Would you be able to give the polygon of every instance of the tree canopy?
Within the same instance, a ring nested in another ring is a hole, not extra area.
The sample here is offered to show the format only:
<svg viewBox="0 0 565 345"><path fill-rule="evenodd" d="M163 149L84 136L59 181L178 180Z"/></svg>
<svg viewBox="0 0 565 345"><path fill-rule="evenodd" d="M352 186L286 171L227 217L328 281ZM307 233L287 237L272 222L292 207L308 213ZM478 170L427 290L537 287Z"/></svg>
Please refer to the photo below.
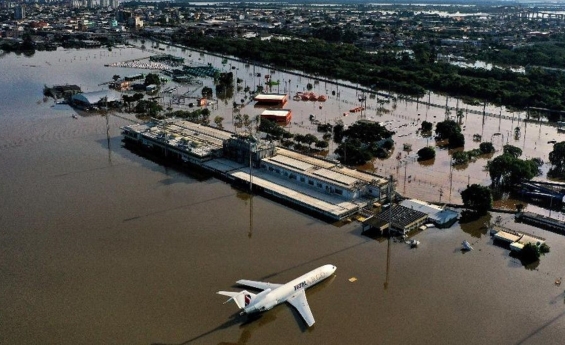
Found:
<svg viewBox="0 0 565 345"><path fill-rule="evenodd" d="M565 177L565 141L554 144L553 149L549 154L549 160L553 166L550 171L550 175L557 177Z"/></svg>
<svg viewBox="0 0 565 345"><path fill-rule="evenodd" d="M360 121L351 125L347 130L343 131L344 139L335 151L341 161L346 164L351 165L360 165L364 164L372 158L386 155L386 150L391 147L392 136L392 132L388 131L385 127L375 122ZM336 140L338 124L334 128L334 140Z"/></svg>
<svg viewBox="0 0 565 345"><path fill-rule="evenodd" d="M435 129L437 139L442 140L447 139L449 142L449 147L454 148L460 147L464 146L465 142L465 138L461 132L461 127L455 121L451 120L445 120L436 124L436 131Z"/></svg>
<svg viewBox="0 0 565 345"><path fill-rule="evenodd" d="M427 160L435 158L436 153L434 148L429 146L427 146L417 151L418 156L418 160Z"/></svg>
<svg viewBox="0 0 565 345"><path fill-rule="evenodd" d="M429 132L433 129L433 125L432 123L427 121L423 121L421 124L421 130L424 132Z"/></svg>
<svg viewBox="0 0 565 345"><path fill-rule="evenodd" d="M538 163L534 160L523 160L507 153L508 154L503 154L495 158L487 164L492 183L494 187L501 187L506 188L514 186L524 179L529 180L538 175L539 171Z"/></svg>
<svg viewBox="0 0 565 345"><path fill-rule="evenodd" d="M405 54L399 54L395 51L382 51L377 54L372 54L351 44L343 43L346 31L342 31L341 42L330 42L314 38L300 39L273 39L269 40L253 39L241 39L225 36L189 35L184 28L180 28L172 37L172 41L193 47L205 47L209 51L273 65L284 66L289 69L298 69L306 73L355 82L365 87L380 89L422 97L427 90L482 100L496 104L507 105L517 108L535 107L561 110L565 110L565 75L538 68L529 68L524 74L515 72L507 68L478 69L458 67L446 62L434 61L433 46L429 49L424 45L415 45L414 49L415 59L410 58ZM319 36L326 38L332 33L333 28L327 28L318 32Z"/></svg>
<svg viewBox="0 0 565 345"><path fill-rule="evenodd" d="M489 188L482 186L478 184L473 184L461 192L461 196L465 207L469 208L474 210L481 215L486 213L492 206L492 194Z"/></svg>
<svg viewBox="0 0 565 345"><path fill-rule="evenodd" d="M152 85L152 84L156 85L160 85L161 83L161 81L158 74L152 73L150 73L146 75L144 84L147 85Z"/></svg>
<svg viewBox="0 0 565 345"><path fill-rule="evenodd" d="M516 158L520 157L522 154L522 150L519 148L515 146L507 144L503 146L503 154L508 154Z"/></svg>
<svg viewBox="0 0 565 345"><path fill-rule="evenodd" d="M495 149L492 143L490 142L481 142L479 146L479 151L480 149L481 153L486 154L495 152Z"/></svg>

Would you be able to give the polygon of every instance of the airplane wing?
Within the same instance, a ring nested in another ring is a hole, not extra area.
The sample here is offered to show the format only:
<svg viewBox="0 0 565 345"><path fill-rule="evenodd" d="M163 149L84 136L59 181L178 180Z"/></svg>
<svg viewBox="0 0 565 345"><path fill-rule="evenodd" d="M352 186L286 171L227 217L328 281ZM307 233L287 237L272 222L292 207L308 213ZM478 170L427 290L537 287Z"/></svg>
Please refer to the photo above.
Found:
<svg viewBox="0 0 565 345"><path fill-rule="evenodd" d="M300 314L308 325L310 328L315 322L314 318L306 298L305 292L306 291L302 290L297 293L286 300L294 307L295 307Z"/></svg>
<svg viewBox="0 0 565 345"><path fill-rule="evenodd" d="M257 289L264 290L265 290L269 288L273 290L283 285L284 284L277 284L265 282L246 280L239 280L235 283L242 285L249 286Z"/></svg>

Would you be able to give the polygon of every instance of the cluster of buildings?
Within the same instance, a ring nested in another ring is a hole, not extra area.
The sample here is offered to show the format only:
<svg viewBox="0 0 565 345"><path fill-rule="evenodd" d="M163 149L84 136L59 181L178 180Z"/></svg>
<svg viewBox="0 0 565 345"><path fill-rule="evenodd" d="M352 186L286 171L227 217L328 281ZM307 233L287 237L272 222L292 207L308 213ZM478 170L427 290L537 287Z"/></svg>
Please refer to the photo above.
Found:
<svg viewBox="0 0 565 345"><path fill-rule="evenodd" d="M56 32L76 33L85 32L101 34L140 32L166 39L179 30L183 32L216 36L221 35L236 37L266 37L276 34L294 35L302 37L309 36L352 43L367 50L409 48L415 44L434 42L439 54L471 54L492 45L501 44L515 47L528 44L533 39L542 39L565 31L565 16L561 14L559 5L548 5L538 4L535 8L524 5L485 6L477 5L463 6L427 6L380 4L333 4L299 5L295 3L253 3L223 2L219 3L199 2L174 3L168 2L147 4L142 2L120 3L116 0L69 0L65 1L41 1L37 2L7 1L0 3L0 37L19 37L24 32L30 32L40 37Z"/></svg>
<svg viewBox="0 0 565 345"><path fill-rule="evenodd" d="M520 231L516 231L502 226L496 225L492 225L489 230L492 237L493 235L493 240L504 244L509 246L510 250L517 252L519 252L528 244L532 244L538 246L538 247L545 243L545 239L541 237L530 234Z"/></svg>
<svg viewBox="0 0 565 345"><path fill-rule="evenodd" d="M154 120L147 123L127 126L123 128L125 142L158 154L172 160L197 166L233 183L252 186L254 190L258 190L327 219L340 220L351 216L376 202L384 202L393 191L390 181L377 175L344 167L338 162L315 157L278 147L274 143L247 135L239 135L226 131L181 120Z"/></svg>
<svg viewBox="0 0 565 345"><path fill-rule="evenodd" d="M376 228L382 232L389 228L398 233L404 234L433 222L437 227L448 227L457 221L458 212L417 200L404 200L379 213L383 204L388 203L395 198L394 184L392 180L374 174L345 167L338 162L308 155L276 146L273 142L261 139L248 134L241 135L179 119L173 120L153 120L147 123L130 125L122 128L125 143L134 147L182 164L187 163L192 167L203 169L229 182L264 193L299 209L333 221L346 219L360 213L367 217L363 222L363 229Z"/></svg>

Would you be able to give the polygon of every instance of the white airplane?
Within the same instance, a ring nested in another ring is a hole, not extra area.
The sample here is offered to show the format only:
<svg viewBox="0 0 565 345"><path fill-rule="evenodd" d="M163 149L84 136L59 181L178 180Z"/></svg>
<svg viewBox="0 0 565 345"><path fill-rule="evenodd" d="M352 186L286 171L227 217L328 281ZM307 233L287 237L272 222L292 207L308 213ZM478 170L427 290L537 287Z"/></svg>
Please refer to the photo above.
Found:
<svg viewBox="0 0 565 345"><path fill-rule="evenodd" d="M233 300L242 311L239 315L266 311L283 302L287 302L294 306L310 328L315 322L314 318L307 301L305 293L305 289L310 287L324 280L332 275L337 268L333 265L328 264L315 269L285 284L278 284L247 280L237 280L237 284L248 286L262 290L259 294L254 294L244 290L239 292L221 291L216 293L230 297L224 304Z"/></svg>

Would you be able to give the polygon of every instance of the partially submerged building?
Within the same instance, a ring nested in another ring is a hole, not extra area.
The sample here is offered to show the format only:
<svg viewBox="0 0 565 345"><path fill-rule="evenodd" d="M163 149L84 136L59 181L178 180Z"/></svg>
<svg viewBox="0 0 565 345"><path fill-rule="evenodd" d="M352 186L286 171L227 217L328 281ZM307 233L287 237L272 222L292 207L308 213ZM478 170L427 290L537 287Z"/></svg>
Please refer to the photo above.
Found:
<svg viewBox="0 0 565 345"><path fill-rule="evenodd" d="M541 237L526 233L521 231L517 231L501 226L495 225L490 226L490 233L494 240L507 244L512 251L520 252L527 244L532 244L538 246L540 246L545 243L545 239Z"/></svg>
<svg viewBox="0 0 565 345"><path fill-rule="evenodd" d="M70 99L74 95L78 94L82 92L81 88L77 85L57 85L50 87L44 86L44 95L53 97L55 99L61 99L59 98Z"/></svg>
<svg viewBox="0 0 565 345"><path fill-rule="evenodd" d="M86 109L90 109L94 107L103 107L111 106L117 102L121 102L121 94L112 90L102 90L100 91L91 92L85 93L80 93L76 94L71 97L71 104L76 107Z"/></svg>
<svg viewBox="0 0 565 345"><path fill-rule="evenodd" d="M411 231L420 228L427 220L428 216L426 213L399 205L393 205L393 206L379 214L375 215L376 218L381 221L387 222L391 231L395 231L402 234L406 234Z"/></svg>
<svg viewBox="0 0 565 345"><path fill-rule="evenodd" d="M153 151L170 159L194 164L235 183L243 184L296 206L303 210L307 210L328 219L339 220L353 215L363 208L376 202L384 200L388 194L388 181L376 175L347 168L337 162L306 155L276 146L270 141L263 140L247 135L239 135L226 131L181 120L172 120L162 121L154 120L148 123L122 127L125 141Z"/></svg>
<svg viewBox="0 0 565 345"><path fill-rule="evenodd" d="M415 210L422 212L428 215L428 221L432 222L439 228L448 228L456 222L458 218L458 212L453 210L428 203L427 202L415 199L407 199L400 202L400 205Z"/></svg>
<svg viewBox="0 0 565 345"><path fill-rule="evenodd" d="M266 109L260 115L262 119L266 119L280 124L285 124L285 125L290 123L292 118L292 111L289 109Z"/></svg>
<svg viewBox="0 0 565 345"><path fill-rule="evenodd" d="M288 100L288 95L286 94L270 93L260 93L254 97L254 101L255 101L259 104L265 105L280 106L284 105Z"/></svg>
<svg viewBox="0 0 565 345"><path fill-rule="evenodd" d="M223 143L232 136L232 133L197 124L187 121L164 121L154 120L148 123L126 126L122 128L124 137L127 142L133 143L152 150L174 160L199 164L217 157L222 157L223 153Z"/></svg>

